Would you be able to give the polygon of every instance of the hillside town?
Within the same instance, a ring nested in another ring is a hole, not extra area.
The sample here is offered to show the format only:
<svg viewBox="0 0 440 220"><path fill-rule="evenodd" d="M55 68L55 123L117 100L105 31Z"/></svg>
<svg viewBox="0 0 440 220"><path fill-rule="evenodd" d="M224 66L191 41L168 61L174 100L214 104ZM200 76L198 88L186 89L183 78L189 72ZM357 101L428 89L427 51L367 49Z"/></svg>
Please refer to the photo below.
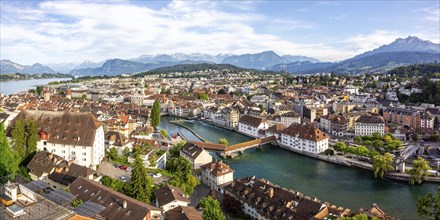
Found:
<svg viewBox="0 0 440 220"><path fill-rule="evenodd" d="M9 144L16 150L20 137L24 138L22 158L26 158L26 165L2 179L1 196L1 212L4 219L202 219L212 206L218 207L220 214L232 218L267 219L338 219L362 214L375 219L395 219L371 200L371 207L357 207L353 210L301 193L301 189L288 189L256 176L234 177L235 171L222 159L251 154L247 149L260 149L262 145L268 144L315 159L361 169L365 172L374 172L376 177L412 183L440 182L438 173L440 130L440 107L426 102L413 107L400 102L396 90L407 95L423 92L421 88L414 87L416 79L394 80L392 75L347 76L328 74L293 76L278 74L265 75L246 72L205 70L197 72L187 72L131 77L99 78L77 82L63 82L45 86L36 90L0 96L0 120ZM174 118L175 126L183 126L182 121L198 121L250 137L251 141L229 145L227 136L216 144L203 139L194 142L181 133L170 134L164 129L158 130L161 116ZM420 162L427 165L419 176L413 173ZM386 168L376 168L376 160L386 159ZM36 136L34 150L30 146L32 136ZM25 134L19 134L20 127L25 128ZM142 182L138 182L141 174L146 174ZM145 197L140 195L148 187Z"/></svg>

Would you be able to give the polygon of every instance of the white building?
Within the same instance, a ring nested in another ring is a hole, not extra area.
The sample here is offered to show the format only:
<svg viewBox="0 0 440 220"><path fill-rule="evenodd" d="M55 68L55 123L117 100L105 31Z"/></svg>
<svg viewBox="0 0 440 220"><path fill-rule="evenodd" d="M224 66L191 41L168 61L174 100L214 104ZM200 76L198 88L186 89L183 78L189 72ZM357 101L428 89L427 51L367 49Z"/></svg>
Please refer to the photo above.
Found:
<svg viewBox="0 0 440 220"><path fill-rule="evenodd" d="M259 137L259 131L262 130L266 130L270 127L269 126L266 120L266 119L245 115L243 115L240 119L238 123L238 131L246 134L253 137Z"/></svg>
<svg viewBox="0 0 440 220"><path fill-rule="evenodd" d="M349 93L352 94L358 94L359 90L359 88L355 86L351 85L347 85L344 89L344 91Z"/></svg>
<svg viewBox="0 0 440 220"><path fill-rule="evenodd" d="M99 165L105 155L104 140L104 134L103 127L99 121L90 113L53 112L49 111L35 111L25 110L18 115L14 121L19 118L36 120L38 124L38 132L37 151L45 151L56 154L69 161L73 160L78 165L95 168Z"/></svg>
<svg viewBox="0 0 440 220"><path fill-rule="evenodd" d="M425 128L430 128L434 129L434 127L435 117L433 116L428 112L422 112L420 116L420 127Z"/></svg>
<svg viewBox="0 0 440 220"><path fill-rule="evenodd" d="M177 187L173 186L165 186L155 191L154 193L156 197L156 207L161 208L163 212L167 212L169 210L179 206L188 206L190 202L190 201L181 189Z"/></svg>
<svg viewBox="0 0 440 220"><path fill-rule="evenodd" d="M222 193L224 192L223 189L224 184L229 183L233 181L233 174L234 170L232 169L226 164L220 161L221 162L212 162L205 165L201 166L202 170L202 182L209 186L210 186L211 189L214 189Z"/></svg>
<svg viewBox="0 0 440 220"><path fill-rule="evenodd" d="M324 132L315 127L313 124L293 124L288 127L281 132L281 140L279 141L282 147L292 151L309 153L316 154L323 152L328 148L328 144L329 136Z"/></svg>
<svg viewBox="0 0 440 220"><path fill-rule="evenodd" d="M282 124L287 127L294 123L301 123L301 117L298 113L294 112L289 112L281 115L281 124Z"/></svg>
<svg viewBox="0 0 440 220"><path fill-rule="evenodd" d="M205 150L197 146L190 142L187 142L180 152L180 156L184 157L184 158L189 160L194 170L199 169L201 166L206 164L212 162L212 156Z"/></svg>
<svg viewBox="0 0 440 220"><path fill-rule="evenodd" d="M383 118L384 117L379 116L369 115L363 115L359 117L359 118L355 123L355 136L361 136L370 135L374 133L374 132L378 132L382 135L386 134L385 133L385 122Z"/></svg>

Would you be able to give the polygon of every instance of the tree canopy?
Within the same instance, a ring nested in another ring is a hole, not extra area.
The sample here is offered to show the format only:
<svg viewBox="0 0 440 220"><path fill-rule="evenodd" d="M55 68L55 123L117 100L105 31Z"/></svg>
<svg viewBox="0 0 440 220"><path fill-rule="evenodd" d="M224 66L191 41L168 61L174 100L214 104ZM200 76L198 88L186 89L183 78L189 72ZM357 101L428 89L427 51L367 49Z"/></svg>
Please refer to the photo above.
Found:
<svg viewBox="0 0 440 220"><path fill-rule="evenodd" d="M373 171L376 178L383 178L384 174L393 169L392 163L394 159L392 155L390 153L386 153L383 155L377 155L373 157Z"/></svg>
<svg viewBox="0 0 440 220"><path fill-rule="evenodd" d="M132 163L133 169L131 173L131 181L129 194L134 198L140 201L147 203L149 203L153 191L154 181L147 173L147 171L143 164L143 162L141 158L137 155L133 164Z"/></svg>
<svg viewBox="0 0 440 220"><path fill-rule="evenodd" d="M420 157L419 157L413 161L412 166L412 167L409 172L410 176L409 181L412 186L416 182L420 184L424 178L426 181L428 174L428 170L430 170L431 169L428 163L424 158Z"/></svg>
<svg viewBox="0 0 440 220"><path fill-rule="evenodd" d="M424 218L427 217L434 217L434 219L439 220L440 220L440 187L438 187L437 190L437 194L433 195L431 192L424 196L419 196L416 202L417 211L420 217Z"/></svg>
<svg viewBox="0 0 440 220"><path fill-rule="evenodd" d="M7 140L4 125L4 123L0 123L0 172L0 176L4 176L16 173L19 169L18 166L20 162L20 159L19 159L17 154L10 148Z"/></svg>
<svg viewBox="0 0 440 220"><path fill-rule="evenodd" d="M160 123L160 105L159 100L155 100L155 101L151 110L150 119L150 123L152 127L156 128Z"/></svg>
<svg viewBox="0 0 440 220"><path fill-rule="evenodd" d="M206 197L205 197L200 201L199 206L203 209L202 214L202 216L204 220L224 220L225 218L221 210L220 204L218 200L214 199L210 196Z"/></svg>

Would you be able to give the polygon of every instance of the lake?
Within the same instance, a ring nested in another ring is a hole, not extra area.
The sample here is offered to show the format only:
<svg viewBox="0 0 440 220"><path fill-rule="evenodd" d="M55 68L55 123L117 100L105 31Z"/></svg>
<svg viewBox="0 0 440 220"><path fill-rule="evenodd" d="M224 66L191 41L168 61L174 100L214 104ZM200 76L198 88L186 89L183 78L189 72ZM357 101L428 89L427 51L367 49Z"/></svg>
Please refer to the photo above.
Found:
<svg viewBox="0 0 440 220"><path fill-rule="evenodd" d="M26 91L30 89L35 89L37 85L38 86L42 85L46 85L50 82L59 81L71 80L71 78L54 78L50 79L38 79L22 80L12 81L0 82L0 93L7 95L15 93L22 91Z"/></svg>

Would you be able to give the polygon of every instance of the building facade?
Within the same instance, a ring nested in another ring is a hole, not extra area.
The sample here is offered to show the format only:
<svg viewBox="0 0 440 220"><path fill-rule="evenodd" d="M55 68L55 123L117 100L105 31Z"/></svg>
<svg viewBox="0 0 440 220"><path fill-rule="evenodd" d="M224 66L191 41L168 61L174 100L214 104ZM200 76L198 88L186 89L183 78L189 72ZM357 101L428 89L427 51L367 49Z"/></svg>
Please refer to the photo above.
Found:
<svg viewBox="0 0 440 220"><path fill-rule="evenodd" d="M283 148L294 151L299 152L304 152L314 154L318 154L328 149L328 144L329 136L324 132L315 127L313 124L293 124L288 127L281 132L281 139L279 142Z"/></svg>
<svg viewBox="0 0 440 220"><path fill-rule="evenodd" d="M105 145L103 125L90 113L50 112L52 111L35 111L25 110L18 115L14 121L18 118L28 119L32 119L36 120L38 124L37 147L37 151L46 151L58 155L64 159L75 163L82 166L96 168L96 166L100 164L105 154Z"/></svg>

